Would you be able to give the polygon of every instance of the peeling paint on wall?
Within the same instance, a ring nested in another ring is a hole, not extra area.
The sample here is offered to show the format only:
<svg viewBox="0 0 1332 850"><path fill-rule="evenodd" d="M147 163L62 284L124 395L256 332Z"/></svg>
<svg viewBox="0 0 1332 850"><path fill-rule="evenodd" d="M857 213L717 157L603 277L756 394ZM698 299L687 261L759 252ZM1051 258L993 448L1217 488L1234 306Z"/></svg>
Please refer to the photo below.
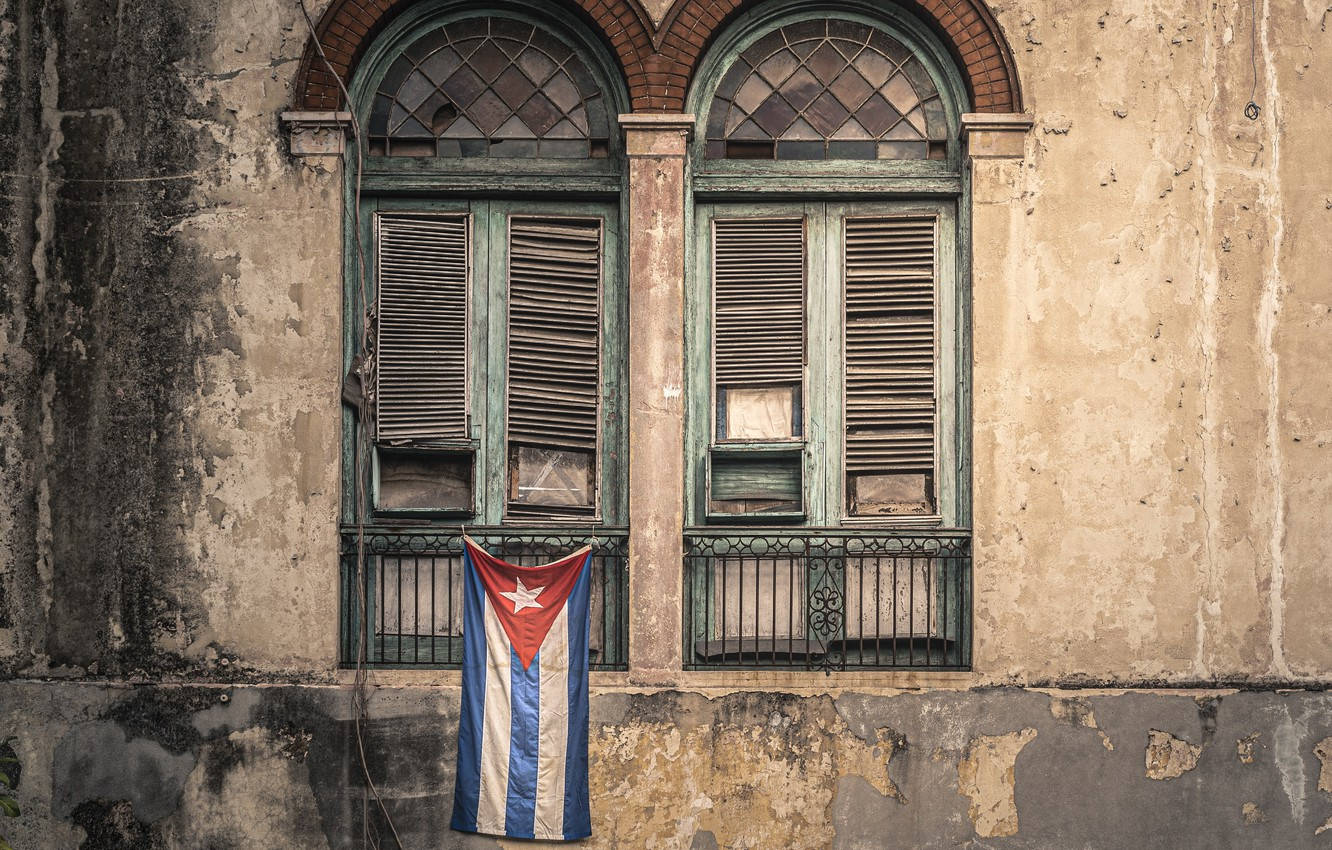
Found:
<svg viewBox="0 0 1332 850"><path fill-rule="evenodd" d="M1314 747L1314 755L1320 760L1320 769L1318 781L1318 790L1332 794L1332 737L1327 737L1319 741ZM1332 815L1315 830L1315 835L1319 834L1332 828Z"/></svg>
<svg viewBox="0 0 1332 850"><path fill-rule="evenodd" d="M968 746L965 756L958 766L958 792L970 799L968 814L978 836L985 838L1017 835L1019 827L1014 792L1016 781L1016 758L1025 746L1037 737L1037 731L1031 727L997 736L981 736L973 739Z"/></svg>
<svg viewBox="0 0 1332 850"><path fill-rule="evenodd" d="M1146 776L1151 779L1164 781L1174 779L1195 768L1199 757L1203 749L1202 745L1194 745L1169 733L1158 730L1149 730L1145 754Z"/></svg>

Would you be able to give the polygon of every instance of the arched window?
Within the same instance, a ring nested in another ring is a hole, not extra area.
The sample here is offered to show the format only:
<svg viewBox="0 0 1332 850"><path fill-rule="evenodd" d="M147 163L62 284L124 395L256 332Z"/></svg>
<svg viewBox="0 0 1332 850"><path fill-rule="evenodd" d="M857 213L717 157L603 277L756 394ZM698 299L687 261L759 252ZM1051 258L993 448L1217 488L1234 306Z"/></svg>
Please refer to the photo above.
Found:
<svg viewBox="0 0 1332 850"><path fill-rule="evenodd" d="M378 81L368 124L371 153L380 155L460 157L482 156L571 158L606 157L611 128L605 92L575 48L534 23L507 17L487 16L460 19L431 28L402 50Z"/></svg>
<svg viewBox="0 0 1332 850"><path fill-rule="evenodd" d="M553 10L532 2L492 4L488 9L449 1L416 3L397 16L371 44L348 86L363 135L361 157L347 169L345 363L349 377L344 407L344 663L356 660L362 646L369 664L435 665L459 663L461 651L461 530L516 563L543 562L592 541L595 619L590 660L599 668L623 669L628 651L622 622L626 577L622 524L626 514L622 396L627 308L621 268L622 146L612 131L614 116L628 108L627 90L600 42Z"/></svg>
<svg viewBox="0 0 1332 850"><path fill-rule="evenodd" d="M853 159L944 159L949 131L945 102L923 61L889 33L861 21L821 18L779 26L745 48L734 58L712 95L706 127L706 155L711 158L753 158L789 160Z"/></svg>
<svg viewBox="0 0 1332 850"><path fill-rule="evenodd" d="M920 22L891 4L790 2L762 5L721 36L706 59L689 99L704 129L694 142L695 258L689 280L687 464L691 563L709 565L687 581L686 633L694 638L687 666L764 663L826 666L899 666L900 651L925 650L911 664L962 666L968 661L961 564L939 556L969 522L968 302L965 187L959 133L966 89L946 50Z"/></svg>

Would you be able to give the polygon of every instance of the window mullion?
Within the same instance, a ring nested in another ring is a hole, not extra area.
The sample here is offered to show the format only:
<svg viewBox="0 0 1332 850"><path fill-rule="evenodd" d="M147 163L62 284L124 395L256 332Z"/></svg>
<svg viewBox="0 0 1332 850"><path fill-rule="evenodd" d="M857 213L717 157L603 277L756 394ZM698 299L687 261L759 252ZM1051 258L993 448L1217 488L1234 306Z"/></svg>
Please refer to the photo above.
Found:
<svg viewBox="0 0 1332 850"><path fill-rule="evenodd" d="M495 202L475 203L477 230L484 233L485 268L478 270L477 289L482 293L474 326L482 330L477 338L485 340L484 351L477 351L478 359L485 361L485 374L480 376L474 394L478 411L484 411L485 420L480 422L477 435L482 447L478 468L478 522L497 525L501 520L503 499L495 483L505 481L505 441L507 437L504 418L505 356L507 340L506 282L507 224L509 210L507 205Z"/></svg>

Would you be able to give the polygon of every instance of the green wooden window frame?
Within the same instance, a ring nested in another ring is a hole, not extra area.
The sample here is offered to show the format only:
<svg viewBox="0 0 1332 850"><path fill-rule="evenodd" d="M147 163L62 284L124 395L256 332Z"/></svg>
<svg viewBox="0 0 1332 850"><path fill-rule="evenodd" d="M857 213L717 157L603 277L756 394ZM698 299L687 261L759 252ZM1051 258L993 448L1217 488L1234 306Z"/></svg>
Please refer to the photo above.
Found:
<svg viewBox="0 0 1332 850"><path fill-rule="evenodd" d="M625 385L627 301L623 276L623 149L619 134L612 134L606 155L593 158L375 156L363 144L360 160L349 157L344 183L345 216L343 333L344 371L350 375L365 350L362 318L375 286L375 215L406 212L464 215L470 219L470 275L468 299L467 435L425 446L374 447L367 458L356 451L357 411L352 404L343 404L342 470L342 522L423 522L474 525L619 525L627 519L626 448L622 389ZM508 307L507 278L508 224L511 217L595 218L601 221L600 361L595 510L589 514L509 517L506 505L509 472L506 416ZM361 61L348 89L362 126L367 126L371 103L380 80L400 54L422 34L442 25L470 17L506 17L540 27L573 50L602 88L610 113L628 111L628 95L617 67L596 38L553 6L538 2L495 2L483 7L456 0L430 0L412 5L384 28ZM378 509L382 452L472 457L472 501L467 506ZM358 479L364 482L363 501L358 494ZM364 282L358 250L364 253Z"/></svg>
<svg viewBox="0 0 1332 850"><path fill-rule="evenodd" d="M469 303L468 423L466 437L425 446L377 446L370 465L370 507L375 518L412 517L460 521L470 524L495 525L510 521L531 524L532 517L512 518L506 508L508 477L508 436L505 418L508 363L508 230L511 218L551 218L596 219L601 222L603 238L600 333L601 361L595 512L569 521L608 524L619 524L625 515L623 397L627 311L619 260L621 251L616 203L476 200L425 200L402 198L367 198L362 201L363 236L369 268L375 268L373 221L378 212L451 213L469 216L472 228ZM429 508L385 509L380 506L379 459L383 453L472 453L473 504L467 509ZM552 515L548 521L566 521Z"/></svg>
<svg viewBox="0 0 1332 850"><path fill-rule="evenodd" d="M763 204L703 203L694 208L694 263L689 294L688 339L689 408L687 434L690 456L690 523L798 523L813 526L856 525L961 525L964 515L968 465L964 460L967 426L962 395L967 363L958 258L958 214L956 201L915 199L892 202L820 201ZM849 516L847 509L844 463L844 298L842 246L846 218L906 216L935 216L938 223L936 250L936 451L937 513L929 516ZM712 371L713 303L710 241L713 222L719 219L804 218L806 238L806 362L799 438L758 442L722 441L717 436L717 401ZM722 458L746 455L800 455L802 509L728 516L710 511L711 468Z"/></svg>
<svg viewBox="0 0 1332 850"><path fill-rule="evenodd" d="M859 21L879 28L913 51L929 72L943 100L950 129L947 154L939 160L792 161L707 159L703 134L695 134L691 147L692 237L687 243L686 392L686 525L730 525L966 528L970 522L970 402L969 183L960 136L960 115L968 109L964 82L945 47L916 19L897 8L852 0L817 6L793 1L766 4L742 16L718 41L703 64L689 98L689 107L704 124L717 85L739 53L778 27L820 17ZM937 215L936 274L936 511L932 516L848 516L843 452L842 257L843 222L847 216L897 216L910 214ZM801 454L801 509L729 516L710 512L711 465L729 452L790 450L790 444L738 445L717 439L715 384L712 372L712 221L725 217L804 217L806 224L806 360L801 437L795 441Z"/></svg>

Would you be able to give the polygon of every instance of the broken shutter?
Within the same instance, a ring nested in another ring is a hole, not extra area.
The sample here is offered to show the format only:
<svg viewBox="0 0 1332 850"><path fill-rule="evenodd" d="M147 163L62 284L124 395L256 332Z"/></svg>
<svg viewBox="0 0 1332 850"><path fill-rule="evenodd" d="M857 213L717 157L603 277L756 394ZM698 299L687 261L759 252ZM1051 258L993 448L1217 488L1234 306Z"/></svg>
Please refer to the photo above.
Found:
<svg viewBox="0 0 1332 850"><path fill-rule="evenodd" d="M781 442L800 437L802 430L802 393L805 346L805 221L800 217L773 219L716 219L713 224L713 347L716 399L716 436L719 444L712 449L708 465L710 516L769 514L796 516L802 513L802 463L800 450L780 450ZM765 450L757 446L726 447L725 443L774 443Z"/></svg>
<svg viewBox="0 0 1332 850"><path fill-rule="evenodd" d="M845 241L845 417L845 456L850 514L866 515L935 513L935 267L936 221L933 216L881 218L847 218Z"/></svg>
<svg viewBox="0 0 1332 850"><path fill-rule="evenodd" d="M468 257L468 218L419 214L381 214L376 218L378 304L376 399L377 403L377 437L382 442L407 442L465 438L467 413L466 395Z"/></svg>
<svg viewBox="0 0 1332 850"><path fill-rule="evenodd" d="M600 302L602 267L602 227L600 219L511 218L509 227L507 424L509 448L509 513L592 513L594 509L600 375Z"/></svg>

